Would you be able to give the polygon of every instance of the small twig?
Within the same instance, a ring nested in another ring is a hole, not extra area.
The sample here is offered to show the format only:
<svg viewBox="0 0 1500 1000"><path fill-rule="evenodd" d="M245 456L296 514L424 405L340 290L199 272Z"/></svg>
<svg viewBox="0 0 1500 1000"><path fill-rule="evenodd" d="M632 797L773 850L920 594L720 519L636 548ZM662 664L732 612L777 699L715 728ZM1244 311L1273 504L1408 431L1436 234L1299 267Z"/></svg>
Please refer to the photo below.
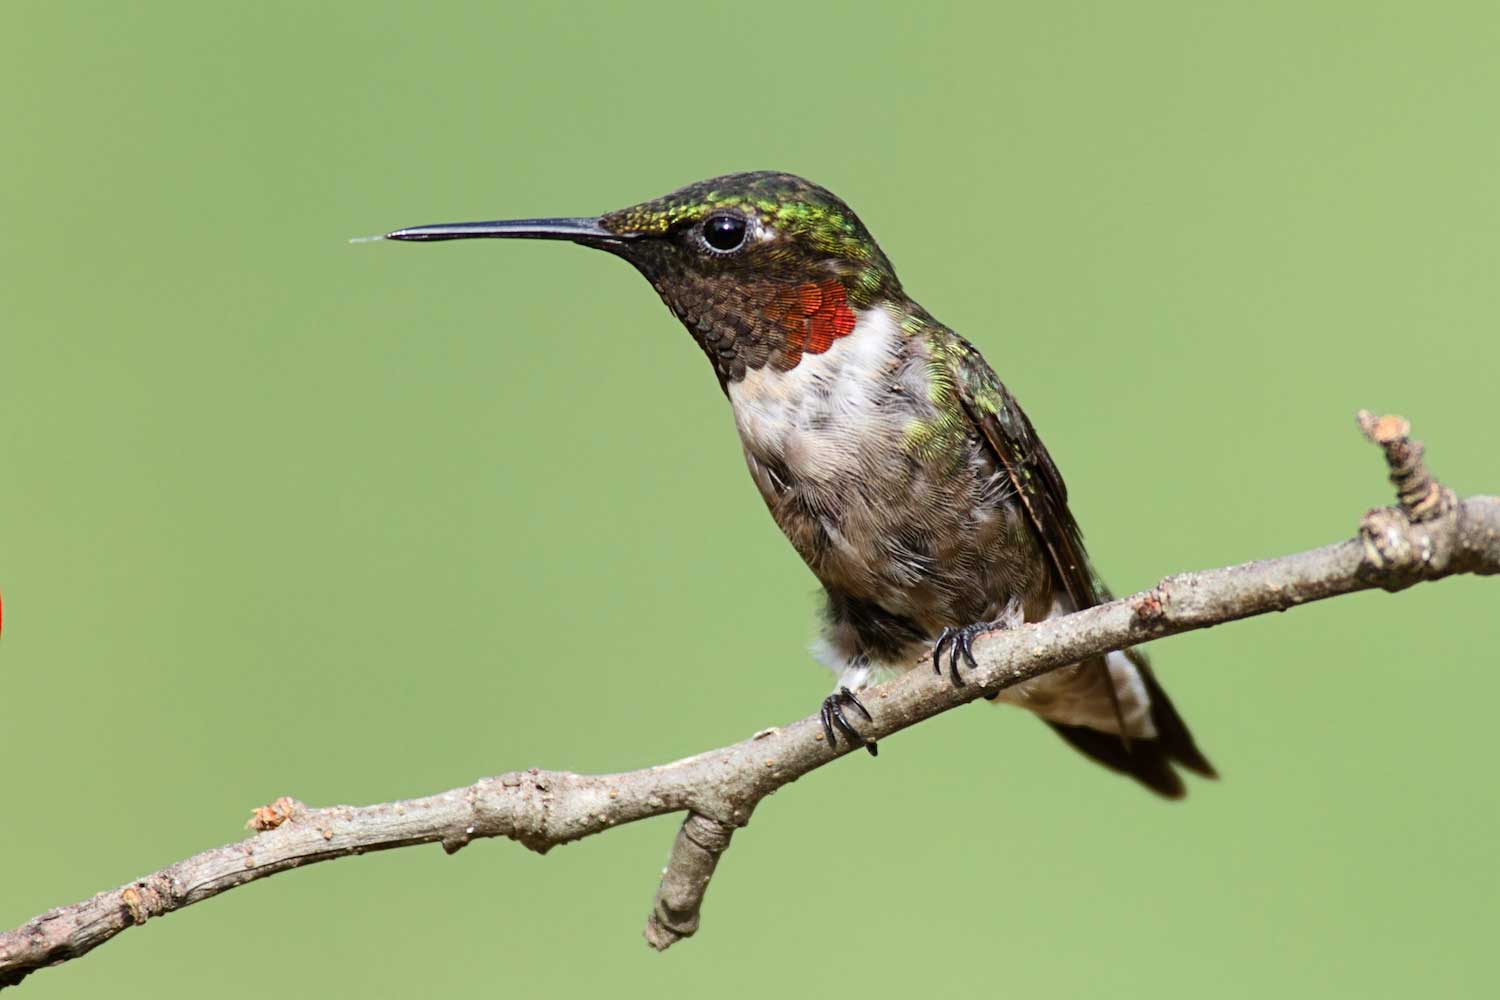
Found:
<svg viewBox="0 0 1500 1000"><path fill-rule="evenodd" d="M719 858L728 847L733 833L732 827L696 813L690 813L683 823L674 842L668 865L664 870L653 908L643 933L647 941L656 951L662 951L678 941L695 933L699 925L701 905Z"/></svg>
<svg viewBox="0 0 1500 1000"><path fill-rule="evenodd" d="M1359 426L1368 439L1383 448L1390 471L1389 478L1396 490L1401 509L1412 522L1420 522L1433 519L1452 509L1455 501L1453 494L1444 488L1430 474L1423 463L1424 445L1410 440L1410 424L1405 418L1393 415L1377 417L1367 410L1360 410L1357 416Z"/></svg>
<svg viewBox="0 0 1500 1000"><path fill-rule="evenodd" d="M507 837L539 852L636 820L676 812L688 812L669 858L646 930L647 941L660 951L697 930L706 886L735 829L746 824L757 804L777 789L849 752L847 743L830 749L814 716L721 749L625 774L593 776L535 770L514 772L425 798L367 806L312 809L288 797L254 811L254 837L200 854L90 899L45 913L0 937L0 986L17 984L34 970L80 957L124 930L252 881L307 864L413 844L438 843L451 854L480 837ZM1149 591L1072 614L981 637L974 645L973 683L958 689L926 670L914 670L875 689L864 699L874 719L860 727L867 739L878 740L993 691L1100 654L1149 640L1375 587L1391 589L1459 573L1500 574L1500 498L1480 495L1459 503L1428 474L1403 420L1361 415L1361 427L1384 448L1403 506L1372 511L1365 518L1358 538L1282 558L1168 577Z"/></svg>
<svg viewBox="0 0 1500 1000"><path fill-rule="evenodd" d="M1360 428L1368 439L1382 448L1389 468L1389 478L1397 492L1399 506L1371 509L1362 520L1360 534L1365 547L1366 576L1385 589L1393 592L1444 572L1462 535L1455 521L1461 511L1456 496L1433 477L1424 464L1424 445L1410 439L1410 423L1400 416L1376 416L1362 409L1357 416Z"/></svg>

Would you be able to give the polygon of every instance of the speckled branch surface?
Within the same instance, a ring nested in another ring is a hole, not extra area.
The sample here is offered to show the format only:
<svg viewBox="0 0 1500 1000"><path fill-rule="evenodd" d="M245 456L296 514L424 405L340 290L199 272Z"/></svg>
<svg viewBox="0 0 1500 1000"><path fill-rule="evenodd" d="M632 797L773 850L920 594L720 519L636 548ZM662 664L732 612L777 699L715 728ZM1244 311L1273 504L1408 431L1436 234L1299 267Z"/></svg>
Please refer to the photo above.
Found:
<svg viewBox="0 0 1500 1000"><path fill-rule="evenodd" d="M620 774L590 775L535 770L508 773L424 798L365 806L312 808L288 797L254 810L246 840L207 851L81 902L53 909L0 936L0 987L14 985L39 968L75 959L127 929L258 879L308 864L379 850L436 842L451 854L477 838L506 837L538 852L644 818L685 811L645 929L647 942L659 950L696 931L708 882L735 829L746 825L757 803L779 788L849 752L849 746L828 747L816 716L756 734L743 742L663 765ZM970 675L974 683L958 689L928 669L915 670L871 691L864 699L874 719L859 727L869 739L879 739L992 692L1093 655L1163 637L1375 587L1393 590L1459 573L1500 574L1500 497L1480 496L1461 501L1429 475L1404 419L1359 414L1362 431L1383 449L1400 504L1366 513L1358 537L1292 556L1172 576L1145 592L1067 616L984 636L973 647L979 666Z"/></svg>

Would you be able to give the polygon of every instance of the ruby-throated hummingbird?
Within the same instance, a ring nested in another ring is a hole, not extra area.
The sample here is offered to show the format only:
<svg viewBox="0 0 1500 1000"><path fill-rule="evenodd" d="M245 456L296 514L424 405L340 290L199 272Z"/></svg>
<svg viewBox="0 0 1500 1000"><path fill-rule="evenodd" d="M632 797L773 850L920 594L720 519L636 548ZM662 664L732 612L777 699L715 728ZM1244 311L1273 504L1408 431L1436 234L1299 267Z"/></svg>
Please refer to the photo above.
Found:
<svg viewBox="0 0 1500 1000"><path fill-rule="evenodd" d="M815 652L838 678L821 714L828 739L865 745L844 709L866 715L856 693L929 654L937 671L946 652L952 683L962 685L959 657L973 665L969 644L981 631L1055 616L1097 604L1108 596L1088 562L1062 478L1023 411L974 346L938 321L905 293L887 257L849 207L830 192L791 174L754 171L709 179L636 206L598 216L430 225L393 231L386 238L407 241L510 238L568 240L622 257L644 275L704 351L730 404L751 475L773 517L827 591L826 625ZM999 692L998 699L1035 712L1079 751L1171 798L1185 792L1174 763L1210 777L1214 772L1138 651L1126 650L1056 671Z"/></svg>

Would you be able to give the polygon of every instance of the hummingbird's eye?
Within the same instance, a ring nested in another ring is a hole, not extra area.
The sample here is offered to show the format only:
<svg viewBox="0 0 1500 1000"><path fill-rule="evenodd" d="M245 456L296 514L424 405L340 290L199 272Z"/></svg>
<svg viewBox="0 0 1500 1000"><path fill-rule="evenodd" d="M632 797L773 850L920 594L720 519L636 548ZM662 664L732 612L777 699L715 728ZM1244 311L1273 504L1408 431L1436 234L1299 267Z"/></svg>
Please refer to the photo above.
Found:
<svg viewBox="0 0 1500 1000"><path fill-rule="evenodd" d="M703 223L703 238L708 247L719 253L730 253L740 248L745 242L747 230L747 220L738 214L720 214L711 216Z"/></svg>

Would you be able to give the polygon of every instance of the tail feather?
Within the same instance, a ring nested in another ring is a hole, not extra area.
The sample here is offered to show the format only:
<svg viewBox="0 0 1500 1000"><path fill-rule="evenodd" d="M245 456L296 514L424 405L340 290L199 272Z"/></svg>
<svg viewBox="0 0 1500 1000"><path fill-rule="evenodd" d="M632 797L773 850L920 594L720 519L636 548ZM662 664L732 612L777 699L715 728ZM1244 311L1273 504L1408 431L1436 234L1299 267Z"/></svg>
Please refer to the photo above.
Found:
<svg viewBox="0 0 1500 1000"><path fill-rule="evenodd" d="M1169 799L1178 799L1185 796L1186 788L1158 740L1137 738L1132 739L1128 748L1120 736L1083 726L1074 726L1048 721L1049 725L1070 745L1086 756L1110 769L1134 778L1149 789Z"/></svg>
<svg viewBox="0 0 1500 1000"><path fill-rule="evenodd" d="M1216 778L1218 773L1196 745L1190 732L1155 677L1144 654L1132 649L1124 651L1142 678L1149 698L1151 719L1156 732L1154 738L1135 737L1127 743L1118 735L1085 726L1069 725L1048 720L1048 724L1068 743L1083 754L1108 768L1134 778L1146 787L1169 799L1182 798L1187 790L1174 764L1209 778Z"/></svg>
<svg viewBox="0 0 1500 1000"><path fill-rule="evenodd" d="M1218 778L1217 771L1198 748L1190 731L1165 692L1157 681L1146 657L1138 651L1132 649L1124 651L1139 672L1147 688L1152 707L1152 720L1158 735L1158 740L1167 756L1173 761L1206 778Z"/></svg>

